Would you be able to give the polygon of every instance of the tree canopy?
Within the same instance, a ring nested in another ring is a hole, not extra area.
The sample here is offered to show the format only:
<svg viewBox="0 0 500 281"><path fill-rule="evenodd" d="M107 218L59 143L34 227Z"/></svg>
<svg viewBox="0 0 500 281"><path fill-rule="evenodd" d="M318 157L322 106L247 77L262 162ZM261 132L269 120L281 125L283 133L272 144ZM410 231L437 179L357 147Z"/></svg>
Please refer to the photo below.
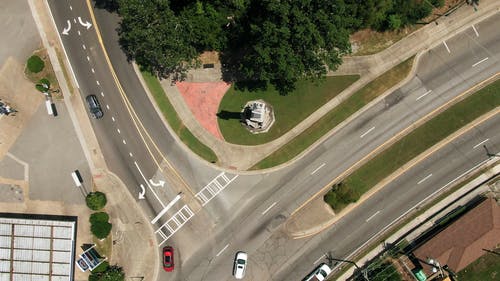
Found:
<svg viewBox="0 0 500 281"><path fill-rule="evenodd" d="M361 28L371 28L379 30L394 29L413 23L429 14L434 6L442 5L442 0L302 0L116 0L98 0L100 7L117 7L122 19L119 31L121 45L129 57L134 60L145 69L161 77L170 77L175 80L183 79L188 69L199 64L198 57L203 51L219 51L223 66L224 78L230 82L240 80L269 82L285 93L293 89L295 80L303 78L318 79L324 76L328 70L334 70L342 63L342 56L350 52L349 34Z"/></svg>

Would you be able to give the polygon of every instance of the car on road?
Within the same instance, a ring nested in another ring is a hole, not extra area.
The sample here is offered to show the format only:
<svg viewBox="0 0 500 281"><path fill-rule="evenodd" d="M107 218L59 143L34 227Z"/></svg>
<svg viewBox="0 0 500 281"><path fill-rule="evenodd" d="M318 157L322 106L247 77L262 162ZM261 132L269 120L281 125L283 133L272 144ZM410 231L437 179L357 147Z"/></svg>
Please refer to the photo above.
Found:
<svg viewBox="0 0 500 281"><path fill-rule="evenodd" d="M235 257L233 270L233 274L236 279L242 279L245 275L246 268L247 264L248 255L244 252L241 251L237 252Z"/></svg>
<svg viewBox="0 0 500 281"><path fill-rule="evenodd" d="M97 119L102 118L103 116L103 112L101 108L100 104L96 96L94 95L89 95L86 97L86 101L89 108L90 114L91 117Z"/></svg>
<svg viewBox="0 0 500 281"><path fill-rule="evenodd" d="M173 247L169 246L165 246L163 249L163 269L168 272L170 272L174 270L174 251Z"/></svg>
<svg viewBox="0 0 500 281"><path fill-rule="evenodd" d="M326 264L325 263L321 263L316 269L303 279L303 281L322 281L326 280L326 279L331 272L332 271L330 267Z"/></svg>

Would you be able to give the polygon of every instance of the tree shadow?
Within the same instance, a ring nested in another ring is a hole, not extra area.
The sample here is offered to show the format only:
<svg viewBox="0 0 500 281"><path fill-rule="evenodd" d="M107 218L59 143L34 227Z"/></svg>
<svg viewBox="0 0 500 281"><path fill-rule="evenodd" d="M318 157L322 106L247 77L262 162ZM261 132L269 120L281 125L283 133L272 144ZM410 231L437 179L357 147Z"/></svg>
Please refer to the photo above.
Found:
<svg viewBox="0 0 500 281"><path fill-rule="evenodd" d="M216 114L217 117L224 120L234 119L241 120L242 116L241 112L228 112L230 111L221 110L220 112Z"/></svg>

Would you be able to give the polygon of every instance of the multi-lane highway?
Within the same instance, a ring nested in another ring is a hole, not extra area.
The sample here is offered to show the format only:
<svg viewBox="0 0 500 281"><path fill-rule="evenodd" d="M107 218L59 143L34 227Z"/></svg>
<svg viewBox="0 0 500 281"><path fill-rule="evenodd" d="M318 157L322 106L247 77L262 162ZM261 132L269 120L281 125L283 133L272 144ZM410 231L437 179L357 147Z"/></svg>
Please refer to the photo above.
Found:
<svg viewBox="0 0 500 281"><path fill-rule="evenodd" d="M250 255L249 280L298 280L313 268L313 263L326 251L331 251L339 257L346 257L384 227L448 181L484 159L487 155L477 148L469 152L466 147L482 139L489 139L491 151L498 151L497 119L486 122L449 146L408 172L340 221L332 228L312 238L297 240L288 239L278 226L290 213L334 178L399 132L461 93L499 71L500 38L494 30L500 19L498 14L452 38L423 55L415 77L337 132L296 163L273 173L237 176L229 173L222 173L185 150L168 131L154 111L131 66L117 44L117 17L100 10L95 11L107 54L103 53L87 5L82 1L52 1L48 3L83 96L92 93L99 96L106 116L101 120L93 120L93 126L109 167L122 178L133 195L137 196L144 189L147 199L138 201L145 212L153 219L178 193L177 184L197 195L192 201L183 198L159 218L155 226L158 242L173 244L182 255L178 262L178 273L161 275L161 280L229 280L235 250L246 250ZM219 192L213 192L212 185L225 188ZM166 180L167 184L161 187L159 180ZM109 69L108 58L115 71Z"/></svg>

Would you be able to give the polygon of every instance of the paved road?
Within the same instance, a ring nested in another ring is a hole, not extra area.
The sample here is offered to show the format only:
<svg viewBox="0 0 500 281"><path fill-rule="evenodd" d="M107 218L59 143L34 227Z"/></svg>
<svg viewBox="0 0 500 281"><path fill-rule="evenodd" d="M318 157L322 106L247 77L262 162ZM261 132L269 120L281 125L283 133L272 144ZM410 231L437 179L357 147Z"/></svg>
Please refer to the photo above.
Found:
<svg viewBox="0 0 500 281"><path fill-rule="evenodd" d="M277 172L258 176L239 176L222 192L199 212L169 241L181 249L182 270L179 277L195 280L214 274L223 279L230 275L230 265L234 251L244 245L251 254L265 242L274 228L267 225L280 222L279 214L286 216L299 205L337 175L402 129L410 125L419 118L476 83L498 71L498 60L499 46L494 27L498 20L498 16L476 26L479 36L471 29L435 48L422 58L422 65L416 77L333 136L298 163ZM70 1L62 2L49 1L59 31L63 30L69 19L73 26L68 35L61 35L83 93L104 93L100 97L105 108L105 118L93 123L95 129L109 165L126 183L133 194L137 194L139 185L143 184L157 172L153 159L157 159L159 152L149 156L145 145L151 145L150 141L143 142L139 133L147 131L163 153L179 170L195 191L201 190L218 171L205 167L180 149L151 111L151 106L131 73L130 66L124 60L113 38L114 29L113 18L97 13L98 21L104 21L102 33L112 61L124 90L139 118L132 120L105 64L105 59L100 51L92 27L88 30L79 25L77 19L79 15L85 21L90 19L83 3ZM149 204L141 203L144 211L155 216L163 207L153 197ZM274 256L281 256L290 262L297 260L278 249L278 253L268 256L273 262L280 263ZM161 200L165 205L176 193L165 191ZM273 267L260 263L259 272L273 272ZM266 215L264 220L260 220L263 211L275 202L277 202ZM133 124L140 120L147 130L137 130ZM356 226L349 224L342 230L348 233ZM285 245L287 239L281 239L277 245ZM135 163L139 165L144 174L144 180ZM320 170L311 177L311 172L321 166ZM338 256L346 256L349 252L339 252ZM408 206L399 207L401 214ZM218 251L225 248L216 259ZM182 205L175 205L175 212ZM400 197L409 197L403 193Z"/></svg>

